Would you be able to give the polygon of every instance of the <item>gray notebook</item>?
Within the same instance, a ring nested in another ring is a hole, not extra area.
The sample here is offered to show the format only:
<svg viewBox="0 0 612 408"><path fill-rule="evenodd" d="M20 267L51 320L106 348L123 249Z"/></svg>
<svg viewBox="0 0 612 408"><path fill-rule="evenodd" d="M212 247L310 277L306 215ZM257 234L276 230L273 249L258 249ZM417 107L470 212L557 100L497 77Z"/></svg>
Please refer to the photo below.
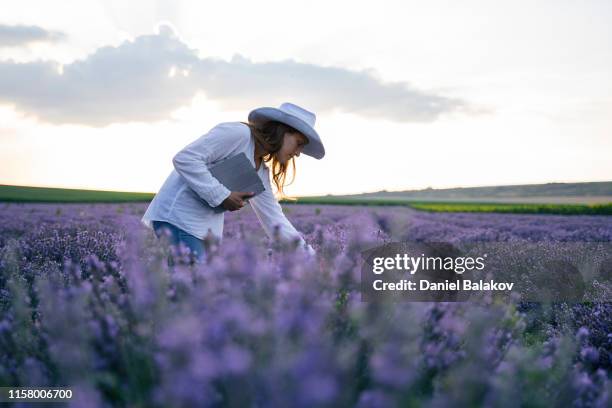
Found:
<svg viewBox="0 0 612 408"><path fill-rule="evenodd" d="M239 154L225 159L208 167L212 175L222 184L231 191L253 192L257 195L265 190L265 188L255 169L244 153ZM219 213L227 210L221 206L213 207L214 211ZM203 199L202 201L208 205Z"/></svg>

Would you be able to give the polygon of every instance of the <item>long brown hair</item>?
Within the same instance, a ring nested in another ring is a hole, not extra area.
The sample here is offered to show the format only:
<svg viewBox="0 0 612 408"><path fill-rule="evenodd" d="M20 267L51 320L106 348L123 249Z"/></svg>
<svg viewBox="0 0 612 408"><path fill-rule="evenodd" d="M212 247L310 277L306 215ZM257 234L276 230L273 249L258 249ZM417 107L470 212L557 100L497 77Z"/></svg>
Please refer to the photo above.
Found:
<svg viewBox="0 0 612 408"><path fill-rule="evenodd" d="M294 158L289 159L285 164L280 163L276 155L282 146L285 133L301 133L295 129L279 121L268 121L261 125L245 122L241 122L249 127L256 144L263 148L266 153L261 159L266 163L271 162L272 175L273 181L278 190L277 195L282 199L296 200L295 198L286 196L283 189L284 186L292 184L295 179L296 170ZM287 175L289 168L289 163L291 163L292 169L292 177L290 182L286 183Z"/></svg>

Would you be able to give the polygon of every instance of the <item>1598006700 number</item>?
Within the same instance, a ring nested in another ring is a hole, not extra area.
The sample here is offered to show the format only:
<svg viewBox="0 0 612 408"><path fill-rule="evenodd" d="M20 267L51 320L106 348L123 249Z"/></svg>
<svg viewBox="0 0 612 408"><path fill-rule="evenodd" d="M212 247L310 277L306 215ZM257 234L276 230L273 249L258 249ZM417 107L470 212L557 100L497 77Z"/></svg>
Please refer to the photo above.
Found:
<svg viewBox="0 0 612 408"><path fill-rule="evenodd" d="M72 398L72 390L68 388L44 387L37 388L17 387L0 387L0 402L35 401L41 401L56 402L68 400Z"/></svg>

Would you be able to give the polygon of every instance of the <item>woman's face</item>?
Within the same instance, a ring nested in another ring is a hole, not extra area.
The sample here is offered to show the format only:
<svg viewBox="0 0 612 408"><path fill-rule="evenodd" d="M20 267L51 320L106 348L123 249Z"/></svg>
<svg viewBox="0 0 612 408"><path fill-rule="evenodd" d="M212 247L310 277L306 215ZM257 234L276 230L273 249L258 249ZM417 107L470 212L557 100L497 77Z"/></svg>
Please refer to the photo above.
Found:
<svg viewBox="0 0 612 408"><path fill-rule="evenodd" d="M282 164L285 164L294 156L300 157L299 156L303 149L303 146L308 143L308 139L300 133L291 133L287 132L284 135L283 143L281 149L278 151L277 156L278 161Z"/></svg>

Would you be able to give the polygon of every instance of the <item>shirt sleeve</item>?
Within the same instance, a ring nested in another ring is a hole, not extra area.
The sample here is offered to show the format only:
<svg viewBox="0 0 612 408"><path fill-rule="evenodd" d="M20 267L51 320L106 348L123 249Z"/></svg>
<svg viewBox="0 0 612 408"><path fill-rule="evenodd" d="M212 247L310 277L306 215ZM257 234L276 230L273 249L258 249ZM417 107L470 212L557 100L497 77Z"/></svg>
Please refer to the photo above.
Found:
<svg viewBox="0 0 612 408"><path fill-rule="evenodd" d="M227 123L221 123L199 138L178 152L173 158L174 168L192 190L212 207L219 206L232 192L212 176L207 166L227 157L241 148L244 143L248 142L247 137L249 133Z"/></svg>
<svg viewBox="0 0 612 408"><path fill-rule="evenodd" d="M280 238L285 241L291 241L295 239L299 239L300 248L306 251L308 254L313 255L314 251L305 241L299 233L285 216L280 205L274 196L272 192L268 174L267 172L264 181L265 191L248 200L250 204L266 233L270 239L274 239L274 229L278 225Z"/></svg>

